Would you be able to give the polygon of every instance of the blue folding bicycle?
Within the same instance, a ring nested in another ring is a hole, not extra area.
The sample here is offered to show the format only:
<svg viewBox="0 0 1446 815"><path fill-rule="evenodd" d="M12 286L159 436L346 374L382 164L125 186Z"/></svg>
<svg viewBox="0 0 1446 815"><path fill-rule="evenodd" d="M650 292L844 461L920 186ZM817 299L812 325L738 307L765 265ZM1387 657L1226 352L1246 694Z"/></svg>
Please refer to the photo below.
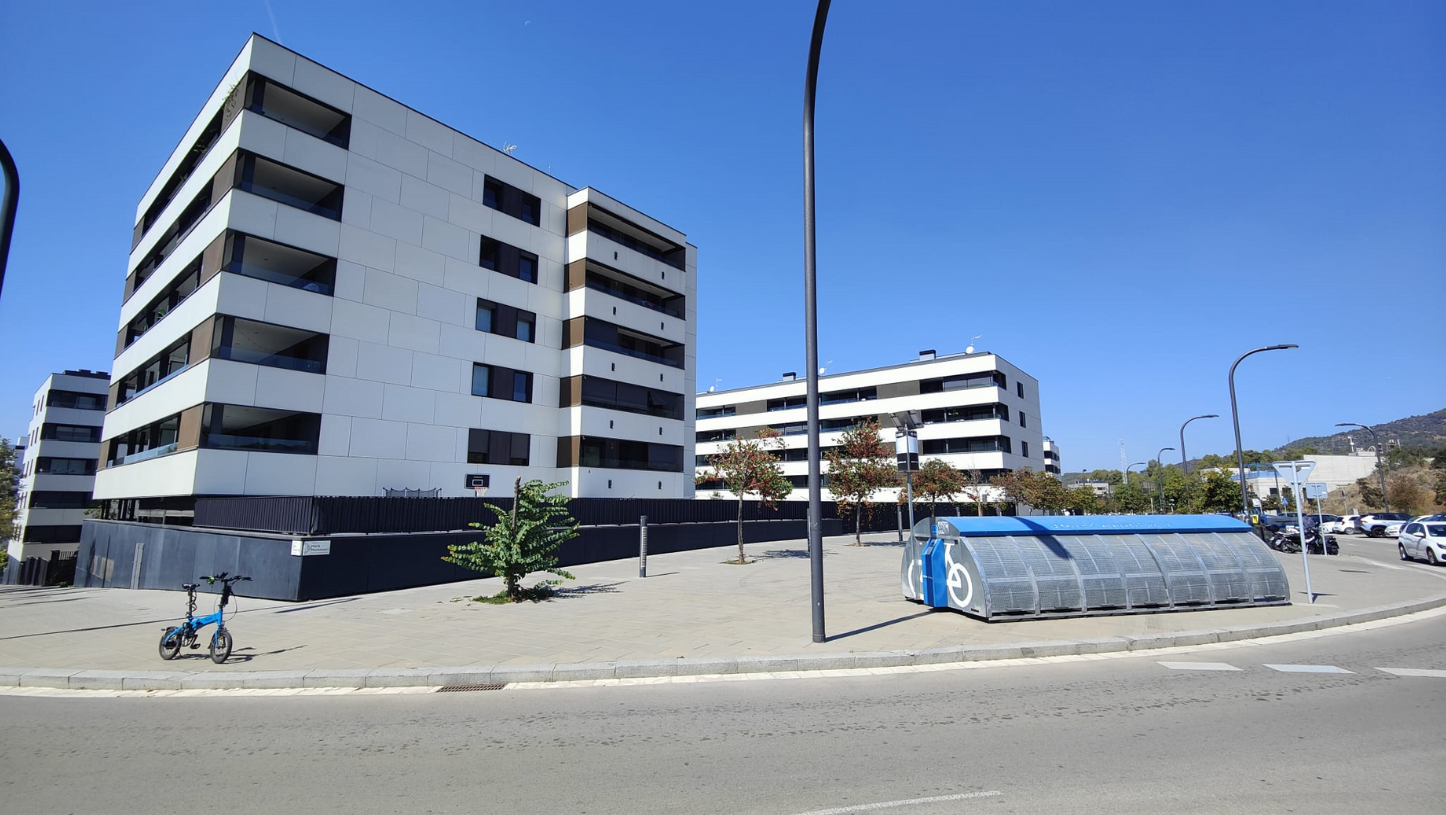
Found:
<svg viewBox="0 0 1446 815"><path fill-rule="evenodd" d="M229 576L225 571L215 575L200 577L211 585L220 582L223 586L216 612L199 618L195 616L196 606L196 590L200 584L186 582L182 587L188 591L188 606L186 620L182 625L167 627L159 643L159 653L163 660L172 660L178 655L183 645L193 649L200 648L199 636L201 629L214 623L216 627L210 638L209 651L212 661L218 664L222 663L231 655L233 640L224 620L225 610L233 595L232 586L236 582L252 580L247 576Z"/></svg>

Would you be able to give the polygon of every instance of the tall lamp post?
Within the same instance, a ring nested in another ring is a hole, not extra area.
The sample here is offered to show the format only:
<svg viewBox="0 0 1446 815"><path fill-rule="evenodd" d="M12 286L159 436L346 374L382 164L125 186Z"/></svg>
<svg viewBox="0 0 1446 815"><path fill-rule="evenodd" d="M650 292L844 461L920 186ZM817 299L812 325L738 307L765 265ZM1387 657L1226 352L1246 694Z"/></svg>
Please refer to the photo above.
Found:
<svg viewBox="0 0 1446 815"><path fill-rule="evenodd" d="M1161 470L1159 478L1157 480L1157 490L1158 506L1161 514L1164 514L1163 487L1163 480L1164 466L1162 458L1163 452L1176 450L1170 447L1164 447L1158 452L1156 461Z"/></svg>
<svg viewBox="0 0 1446 815"><path fill-rule="evenodd" d="M1146 466L1148 462L1137 462L1127 466L1125 470L1125 486L1127 491L1130 485L1129 476L1131 469L1136 466Z"/></svg>
<svg viewBox="0 0 1446 815"><path fill-rule="evenodd" d="M1248 490L1238 417L1238 410L1235 392L1234 377L1235 370L1240 363L1249 356L1267 351L1299 348L1298 344L1279 344L1254 349L1243 354L1235 360L1230 369L1228 378L1237 455L1238 471L1241 486L1242 510L1242 518L1248 518L1250 514L1249 509Z"/></svg>
<svg viewBox="0 0 1446 815"><path fill-rule="evenodd" d="M1207 414L1190 418L1180 427L1180 451L1182 455L1182 472L1186 477L1186 492L1187 502L1190 502L1191 497L1191 483L1188 478L1189 473L1188 468L1188 459L1186 454L1185 439L1184 432L1187 425L1192 422L1199 419L1218 418L1218 414Z"/></svg>
<svg viewBox="0 0 1446 815"><path fill-rule="evenodd" d="M808 468L808 543L810 562L812 609L812 642L825 642L824 595L821 530L821 486L816 283L814 145L813 135L815 94L822 41L831 0L820 0L817 7L807 65L803 116L805 267L805 316L807 387L806 395Z"/></svg>
<svg viewBox="0 0 1446 815"><path fill-rule="evenodd" d="M1386 485L1381 457L1381 448L1376 434L1373 429L1368 426L1357 423L1338 423L1334 426L1341 427L1357 427L1365 430L1371 434L1376 453L1377 467L1380 479L1380 483L1385 513L1390 511L1389 503L1386 491Z"/></svg>

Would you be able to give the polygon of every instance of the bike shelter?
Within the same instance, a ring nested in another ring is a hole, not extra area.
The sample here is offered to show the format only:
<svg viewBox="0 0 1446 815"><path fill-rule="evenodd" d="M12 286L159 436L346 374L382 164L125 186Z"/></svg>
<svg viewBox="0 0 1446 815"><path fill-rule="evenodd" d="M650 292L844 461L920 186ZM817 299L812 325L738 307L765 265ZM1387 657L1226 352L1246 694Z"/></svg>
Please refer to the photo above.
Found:
<svg viewBox="0 0 1446 815"><path fill-rule="evenodd" d="M1151 613L1182 610L1289 604L1289 584L1283 569L1273 552L1241 521L1217 515L1151 516L941 517L918 522L905 546L901 568L903 596L936 608L950 608L987 621L1036 618Z"/></svg>

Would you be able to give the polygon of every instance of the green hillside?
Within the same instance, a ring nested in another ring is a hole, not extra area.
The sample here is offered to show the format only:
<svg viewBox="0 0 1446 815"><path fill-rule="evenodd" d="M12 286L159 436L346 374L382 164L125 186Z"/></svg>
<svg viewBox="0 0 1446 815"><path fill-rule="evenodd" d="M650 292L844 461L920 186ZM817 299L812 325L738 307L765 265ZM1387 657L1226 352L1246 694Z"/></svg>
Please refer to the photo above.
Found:
<svg viewBox="0 0 1446 815"><path fill-rule="evenodd" d="M1414 416L1374 426L1373 429L1384 446L1389 449L1388 440L1397 440L1402 447L1435 450L1446 446L1446 408L1426 415ZM1322 454L1347 454L1351 450L1346 431L1329 436L1295 439L1288 445L1278 448L1276 452L1305 447L1315 447ZM1370 447L1371 438L1370 434L1357 428L1350 428L1358 448Z"/></svg>

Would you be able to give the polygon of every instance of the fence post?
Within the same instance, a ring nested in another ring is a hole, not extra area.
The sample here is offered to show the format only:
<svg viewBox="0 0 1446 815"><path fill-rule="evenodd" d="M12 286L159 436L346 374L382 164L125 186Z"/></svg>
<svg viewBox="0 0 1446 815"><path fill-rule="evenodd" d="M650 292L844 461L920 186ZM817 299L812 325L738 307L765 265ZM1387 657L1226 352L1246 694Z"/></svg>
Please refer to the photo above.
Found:
<svg viewBox="0 0 1446 815"><path fill-rule="evenodd" d="M642 515L640 518L640 550L639 573L639 578L646 578L648 542L647 515Z"/></svg>

